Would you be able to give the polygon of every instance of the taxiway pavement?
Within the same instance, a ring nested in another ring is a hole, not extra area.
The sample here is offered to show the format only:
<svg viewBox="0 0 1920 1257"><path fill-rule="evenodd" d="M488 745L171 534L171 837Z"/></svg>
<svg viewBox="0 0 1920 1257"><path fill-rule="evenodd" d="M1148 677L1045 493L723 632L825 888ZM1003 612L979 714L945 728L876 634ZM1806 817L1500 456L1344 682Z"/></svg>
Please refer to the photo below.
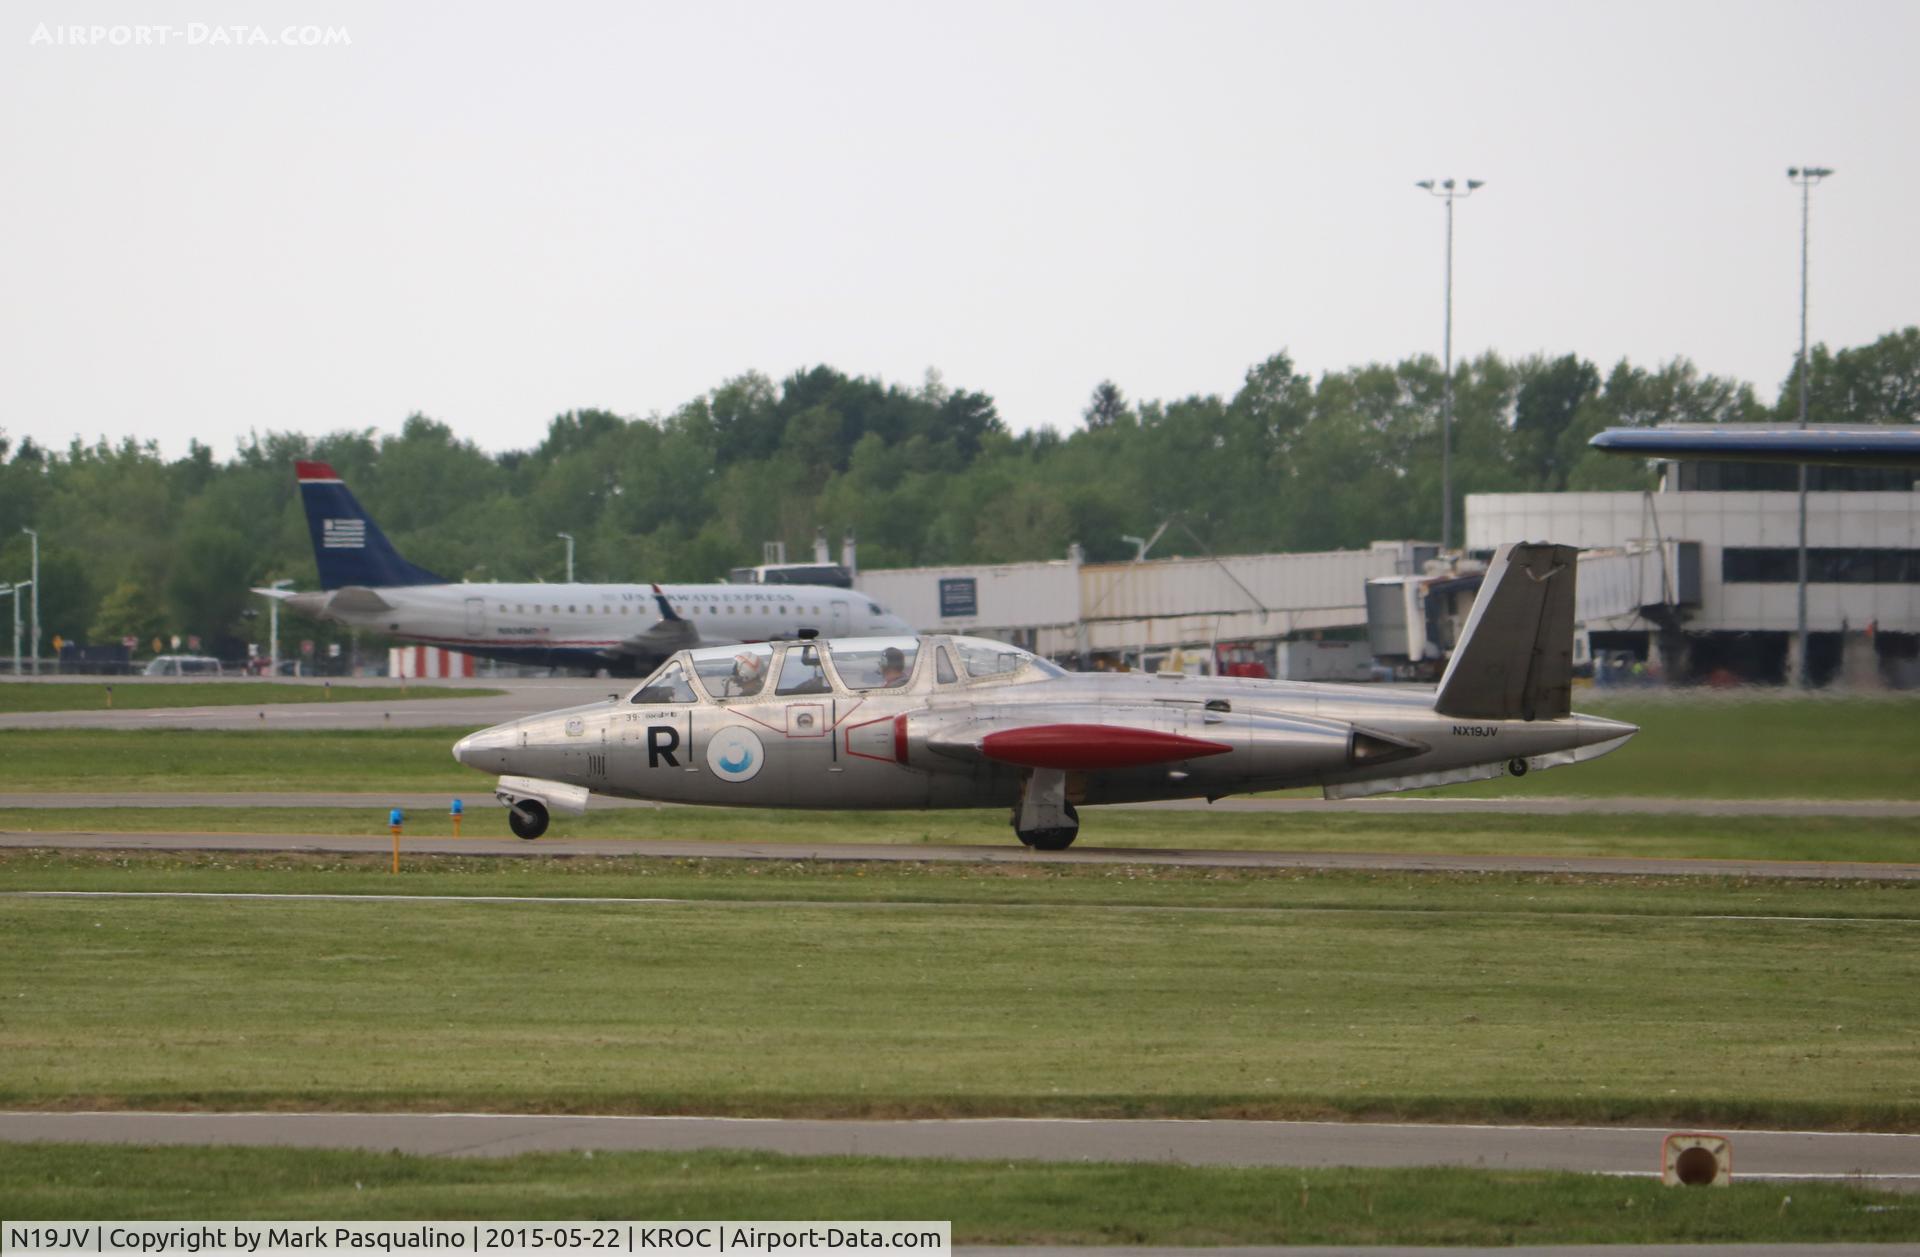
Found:
<svg viewBox="0 0 1920 1257"><path fill-rule="evenodd" d="M444 837L403 839L402 854L545 858L642 856L659 858L782 861L1154 865L1194 867L1644 876L1695 876L1809 880L1920 881L1920 864L1825 861L1461 855L1076 847L1060 852L1037 851L1012 844L759 843L688 840L519 840ZM359 835L32 831L0 830L0 848L106 850L349 853L385 854L393 849L390 836Z"/></svg>
<svg viewBox="0 0 1920 1257"><path fill-rule="evenodd" d="M1336 800L1301 796L1278 798L1189 799L1113 805L1120 809L1301 814L1379 815L1409 818L1458 814L1525 815L1768 816L1897 819L1920 818L1920 801L1882 800L1583 798L1575 796L1478 798L1446 797L1382 797ZM0 810L122 808L175 809L203 808L384 809L397 806L413 811L441 809L458 796L465 806L500 806L492 793L492 779L476 776L472 788L457 791L389 793L310 792L0 792ZM656 809L681 805L594 796L593 809Z"/></svg>
<svg viewBox="0 0 1920 1257"><path fill-rule="evenodd" d="M356 1148L435 1155L504 1156L536 1151L744 1149L788 1154L1183 1163L1195 1165L1322 1167L1464 1166L1495 1170L1548 1170L1641 1175L1656 1173L1665 1130L1650 1128L1184 1120L994 1119L880 1121L576 1115L371 1113L0 1112L0 1140ZM1920 1135L1792 1131L1729 1131L1735 1178L1855 1179L1883 1186L1920 1190Z"/></svg>

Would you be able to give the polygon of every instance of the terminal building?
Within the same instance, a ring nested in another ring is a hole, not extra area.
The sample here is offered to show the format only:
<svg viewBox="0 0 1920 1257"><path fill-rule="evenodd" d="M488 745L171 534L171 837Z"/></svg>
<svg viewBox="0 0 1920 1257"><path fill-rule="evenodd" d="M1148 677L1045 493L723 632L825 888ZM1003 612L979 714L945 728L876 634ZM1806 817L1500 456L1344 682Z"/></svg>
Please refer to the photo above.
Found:
<svg viewBox="0 0 1920 1257"><path fill-rule="evenodd" d="M1466 555L1448 560L1430 543L1387 540L1364 550L1085 563L1076 552L1051 562L862 571L857 587L922 629L997 637L1078 666L1236 672L1304 679L1430 678L1437 675L1473 601L1484 560L1505 541L1554 541L1581 548L1575 662L1608 674L1681 683L1783 682L1793 675L1797 616L1798 470L1791 466L1669 463L1657 492L1471 494L1466 501ZM1920 687L1920 500L1911 471L1810 467L1808 502L1808 665L1815 685Z"/></svg>
<svg viewBox="0 0 1920 1257"><path fill-rule="evenodd" d="M1487 553L1506 541L1549 539L1593 550L1638 553L1644 566L1659 558L1658 576L1673 596L1587 619L1582 625L1595 652L1625 651L1675 681L1783 682L1794 675L1798 616L1798 498L1795 466L1728 463L1668 463L1659 492L1492 494L1467 497L1466 542L1470 552ZM1814 684L1920 686L1920 501L1912 470L1809 467L1807 502L1807 579L1808 669ZM1583 554L1581 583L1589 583Z"/></svg>

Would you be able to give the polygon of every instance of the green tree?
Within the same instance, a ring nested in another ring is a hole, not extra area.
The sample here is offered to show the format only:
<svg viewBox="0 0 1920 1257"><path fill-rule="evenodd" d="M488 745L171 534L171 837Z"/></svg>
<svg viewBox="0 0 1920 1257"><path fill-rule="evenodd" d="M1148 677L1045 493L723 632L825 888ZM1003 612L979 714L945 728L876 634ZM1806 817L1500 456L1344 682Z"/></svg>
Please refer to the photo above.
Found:
<svg viewBox="0 0 1920 1257"><path fill-rule="evenodd" d="M1568 473L1560 438L1582 406L1598 392L1600 380L1594 365L1571 354L1553 360L1537 359L1521 365L1521 381L1515 403L1514 430L1519 446L1518 453L1535 489L1553 491L1564 490Z"/></svg>
<svg viewBox="0 0 1920 1257"><path fill-rule="evenodd" d="M1809 390L1808 413L1809 422L1870 424L1911 423L1920 420L1920 327L1910 326L1882 336L1867 346L1844 348L1835 353L1822 343L1809 350ZM1799 417L1799 365L1797 358L1783 386L1774 414L1779 421L1797 422Z"/></svg>
<svg viewBox="0 0 1920 1257"><path fill-rule="evenodd" d="M88 638L95 643L111 643L125 637L132 637L138 640L137 650L144 650L150 640L163 634L167 627L163 614L146 583L124 579L102 599Z"/></svg>
<svg viewBox="0 0 1920 1257"><path fill-rule="evenodd" d="M1085 427L1090 430L1110 428L1132 418L1131 411L1121 390L1112 380L1106 379L1097 384L1082 415Z"/></svg>

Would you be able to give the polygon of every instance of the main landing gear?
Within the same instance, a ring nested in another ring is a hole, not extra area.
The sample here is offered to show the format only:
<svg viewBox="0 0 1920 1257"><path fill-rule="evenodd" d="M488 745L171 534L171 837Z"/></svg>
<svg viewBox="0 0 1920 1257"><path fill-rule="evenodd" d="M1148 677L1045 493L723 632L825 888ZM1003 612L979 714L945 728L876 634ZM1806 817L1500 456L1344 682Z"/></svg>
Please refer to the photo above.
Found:
<svg viewBox="0 0 1920 1257"><path fill-rule="evenodd" d="M1017 836L1024 845L1040 850L1055 851L1067 849L1075 840L1080 826L1077 811L1066 799L1065 773L1058 769L1033 769L1027 776L1013 813L1012 824Z"/></svg>
<svg viewBox="0 0 1920 1257"><path fill-rule="evenodd" d="M529 798L510 801L508 818L511 831L519 838L527 840L538 839L547 829L550 822L549 809L539 800Z"/></svg>
<svg viewBox="0 0 1920 1257"><path fill-rule="evenodd" d="M1020 828L1018 813L1015 814L1014 826L1016 834L1024 845L1040 850L1053 851L1063 850L1071 846L1077 837L1079 827L1077 811L1071 804L1065 804L1062 811L1067 824L1025 829Z"/></svg>

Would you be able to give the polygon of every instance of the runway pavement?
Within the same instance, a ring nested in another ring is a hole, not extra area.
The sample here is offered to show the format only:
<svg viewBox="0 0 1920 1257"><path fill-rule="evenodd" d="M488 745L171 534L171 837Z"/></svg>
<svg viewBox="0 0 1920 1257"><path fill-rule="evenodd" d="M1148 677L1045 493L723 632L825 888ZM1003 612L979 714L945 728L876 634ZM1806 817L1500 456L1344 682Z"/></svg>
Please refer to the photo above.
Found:
<svg viewBox="0 0 1920 1257"><path fill-rule="evenodd" d="M1920 881L1920 864L1823 861L1447 855L1239 850L1230 851L1079 847L1060 852L1038 851L1014 845L831 843L763 843L684 840L538 840L419 838L402 840L402 855L434 854L537 858L646 856L655 858L849 862L920 862L1179 866L1194 867L1646 876L1697 876L1808 880ZM0 830L0 848L182 851L388 853L392 842L386 835L346 835L54 832Z"/></svg>
<svg viewBox="0 0 1920 1257"><path fill-rule="evenodd" d="M1181 1163L1195 1165L1322 1167L1463 1166L1497 1170L1550 1170L1643 1175L1657 1171L1664 1129L1643 1128L1174 1120L991 1119L904 1121L842 1121L679 1117L479 1114L0 1112L0 1140L360 1148L436 1155L505 1156L537 1151L743 1149L790 1154ZM1920 1135L1777 1131L1728 1132L1736 1178L1854 1178L1888 1187L1920 1190Z"/></svg>

